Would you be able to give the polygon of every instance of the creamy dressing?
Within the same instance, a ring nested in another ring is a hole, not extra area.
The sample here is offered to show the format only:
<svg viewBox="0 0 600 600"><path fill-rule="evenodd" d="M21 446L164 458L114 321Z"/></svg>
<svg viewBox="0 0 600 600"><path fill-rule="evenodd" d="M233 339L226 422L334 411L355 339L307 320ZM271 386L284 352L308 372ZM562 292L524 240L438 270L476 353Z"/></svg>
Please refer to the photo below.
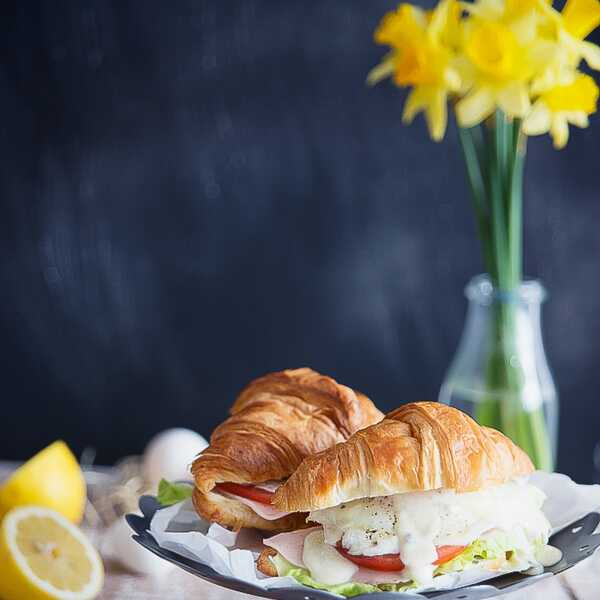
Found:
<svg viewBox="0 0 600 600"><path fill-rule="evenodd" d="M289 562L301 568L308 568L304 562L304 552L307 552L307 560L312 564L318 561L316 569L317 577L328 577L327 573L337 570L328 559L331 554L332 547L324 543L323 531L321 527L316 528L312 528L282 533L263 540L264 545L274 549ZM385 572L359 567L350 580L374 585L385 583L396 583L402 581L407 581L411 579L405 577L404 573L399 571ZM311 544L305 548L305 540L314 531L321 531L319 538L313 538ZM326 545L328 549L326 559L323 558L324 553L316 554L320 552L319 545ZM326 573L322 573L320 568L321 564ZM341 559L348 560L338 553ZM311 553L315 558L311 558Z"/></svg>
<svg viewBox="0 0 600 600"><path fill-rule="evenodd" d="M516 549L528 558L532 552L532 542L539 539L546 540L550 531L550 525L540 509L546 496L537 488L519 480L507 484L475 492L457 493L452 490L435 490L356 500L327 509L311 512L308 520L322 524L324 529L324 542L334 547L339 541L351 554L371 556L398 552L406 567L404 573L422 585L432 582L437 556L436 547L447 545L468 545L475 540L500 530L515 540ZM318 571L322 572L326 567L320 564Z"/></svg>

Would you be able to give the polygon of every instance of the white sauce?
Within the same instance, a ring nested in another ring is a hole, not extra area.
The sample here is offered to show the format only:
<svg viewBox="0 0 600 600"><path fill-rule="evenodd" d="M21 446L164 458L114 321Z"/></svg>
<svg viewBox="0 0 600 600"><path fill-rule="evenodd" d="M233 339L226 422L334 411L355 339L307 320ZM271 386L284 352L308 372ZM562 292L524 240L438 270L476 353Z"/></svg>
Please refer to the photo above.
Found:
<svg viewBox="0 0 600 600"><path fill-rule="evenodd" d="M304 564L309 570L313 578L319 582L328 585L336 585L350 581L353 575L358 571L358 567L353 563L345 558L333 547L323 542L325 541L322 529L311 533L305 538L302 559Z"/></svg>
<svg viewBox="0 0 600 600"><path fill-rule="evenodd" d="M540 509L546 497L538 488L520 481L510 483L476 492L458 493L451 490L438 490L356 500L339 506L310 513L309 520L323 525L325 542L333 547L339 541L352 554L371 556L390 553L399 553L406 567L406 574L422 585L431 583L437 557L436 547L446 545L467 545L491 531L501 530L515 540L515 549L523 552L523 558L528 558L532 551L532 542L537 539L547 539L551 527ZM320 574L326 570L322 563L319 567ZM311 570L314 578L320 580Z"/></svg>

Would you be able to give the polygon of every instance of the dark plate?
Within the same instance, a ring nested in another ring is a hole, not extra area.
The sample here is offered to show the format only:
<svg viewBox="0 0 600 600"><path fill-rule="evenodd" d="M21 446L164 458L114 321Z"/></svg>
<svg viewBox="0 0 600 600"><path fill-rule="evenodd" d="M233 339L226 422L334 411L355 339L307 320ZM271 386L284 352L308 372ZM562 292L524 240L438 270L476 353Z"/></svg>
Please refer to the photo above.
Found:
<svg viewBox="0 0 600 600"><path fill-rule="evenodd" d="M571 567L592 554L600 545L600 534L592 535L600 522L600 514L594 512L589 514L552 536L550 543L562 551L563 557L560 562L546 569L542 575L528 576L518 573L512 573L489 580L482 584L446 591L415 594L388 592L380 592L356 596L355 600L414 600L420 598L434 598L438 600L481 600L529 586L542 578L553 576ZM257 596L279 600L329 600L340 597L327 592L304 587L279 588L267 590L234 578L223 576L204 564L186 558L160 547L149 532L151 519L160 506L154 496L143 496L138 503L143 516L127 515L127 521L135 533L133 539L154 554L207 581L226 588Z"/></svg>

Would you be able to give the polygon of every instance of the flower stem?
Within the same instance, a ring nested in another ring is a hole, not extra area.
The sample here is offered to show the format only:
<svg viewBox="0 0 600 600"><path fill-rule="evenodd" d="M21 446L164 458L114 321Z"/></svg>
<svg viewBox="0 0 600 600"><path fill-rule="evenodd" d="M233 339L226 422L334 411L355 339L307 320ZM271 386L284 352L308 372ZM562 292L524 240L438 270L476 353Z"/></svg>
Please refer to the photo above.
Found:
<svg viewBox="0 0 600 600"><path fill-rule="evenodd" d="M490 339L485 377L485 395L476 408L476 417L480 424L498 428L510 437L529 454L536 467L551 470L552 456L547 428L542 407L529 408L526 394L523 367L520 361L520 330L522 318L519 313L525 310L518 295L522 277L522 194L525 151L525 137L522 133L520 120L509 121L499 109L487 134L487 146L483 141L480 127L458 130L467 169L479 237L482 245L485 264L497 294L492 309Z"/></svg>
<svg viewBox="0 0 600 600"><path fill-rule="evenodd" d="M522 279L522 200L523 176L526 148L526 139L521 130L521 121L517 119L512 123L512 143L509 182L510 189L509 200L509 241L511 270L513 279L518 282Z"/></svg>
<svg viewBox="0 0 600 600"><path fill-rule="evenodd" d="M471 192L471 197L476 219L478 236L482 245L485 265L488 273L495 275L496 269L493 250L491 246L490 233L490 221L488 211L486 207L486 187L483 170L482 149L481 131L479 126L469 129L459 127L459 137L467 170L467 174Z"/></svg>

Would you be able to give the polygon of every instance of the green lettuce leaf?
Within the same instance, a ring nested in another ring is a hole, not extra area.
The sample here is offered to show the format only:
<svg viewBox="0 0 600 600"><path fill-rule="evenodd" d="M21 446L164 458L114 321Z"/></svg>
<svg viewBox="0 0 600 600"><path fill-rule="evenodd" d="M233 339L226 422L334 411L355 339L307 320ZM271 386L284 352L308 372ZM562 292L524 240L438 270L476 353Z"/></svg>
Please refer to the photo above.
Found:
<svg viewBox="0 0 600 600"><path fill-rule="evenodd" d="M507 534L499 532L492 537L474 541L471 545L467 546L458 556L438 567L435 571L436 576L462 571L483 561L495 561L494 569L508 570L522 568L524 560L533 559L546 542L542 539L534 540L531 545L531 553L518 548L518 543Z"/></svg>
<svg viewBox="0 0 600 600"><path fill-rule="evenodd" d="M359 594L379 591L404 592L418 587L415 581L391 584L382 584L374 585L352 582L330 586L319 583L312 579L308 570L293 565L277 553L272 559L280 576L290 575L300 583L314 588L323 590L349 597L355 596ZM499 534L494 537L476 540L471 544L460 554L453 559L437 567L435 572L436 576L464 570L482 561L495 560L501 560L509 562L514 551L509 538L503 534Z"/></svg>
<svg viewBox="0 0 600 600"><path fill-rule="evenodd" d="M308 570L296 566L289 562L279 554L271 558L274 563L278 573L281 576L290 576L300 583L307 586L347 597L351 597L366 593L380 591L377 586L355 582L351 582L335 585L327 585L319 583L312 579Z"/></svg>
<svg viewBox="0 0 600 600"><path fill-rule="evenodd" d="M192 496L194 487L188 484L181 484L170 482L164 479L162 479L159 484L157 498L158 502L163 506L169 506L186 500Z"/></svg>
<svg viewBox="0 0 600 600"><path fill-rule="evenodd" d="M481 561L494 559L505 558L508 550L502 540L490 539L478 540L466 547L464 551L453 559L441 565L436 569L435 574L440 575L462 571Z"/></svg>

